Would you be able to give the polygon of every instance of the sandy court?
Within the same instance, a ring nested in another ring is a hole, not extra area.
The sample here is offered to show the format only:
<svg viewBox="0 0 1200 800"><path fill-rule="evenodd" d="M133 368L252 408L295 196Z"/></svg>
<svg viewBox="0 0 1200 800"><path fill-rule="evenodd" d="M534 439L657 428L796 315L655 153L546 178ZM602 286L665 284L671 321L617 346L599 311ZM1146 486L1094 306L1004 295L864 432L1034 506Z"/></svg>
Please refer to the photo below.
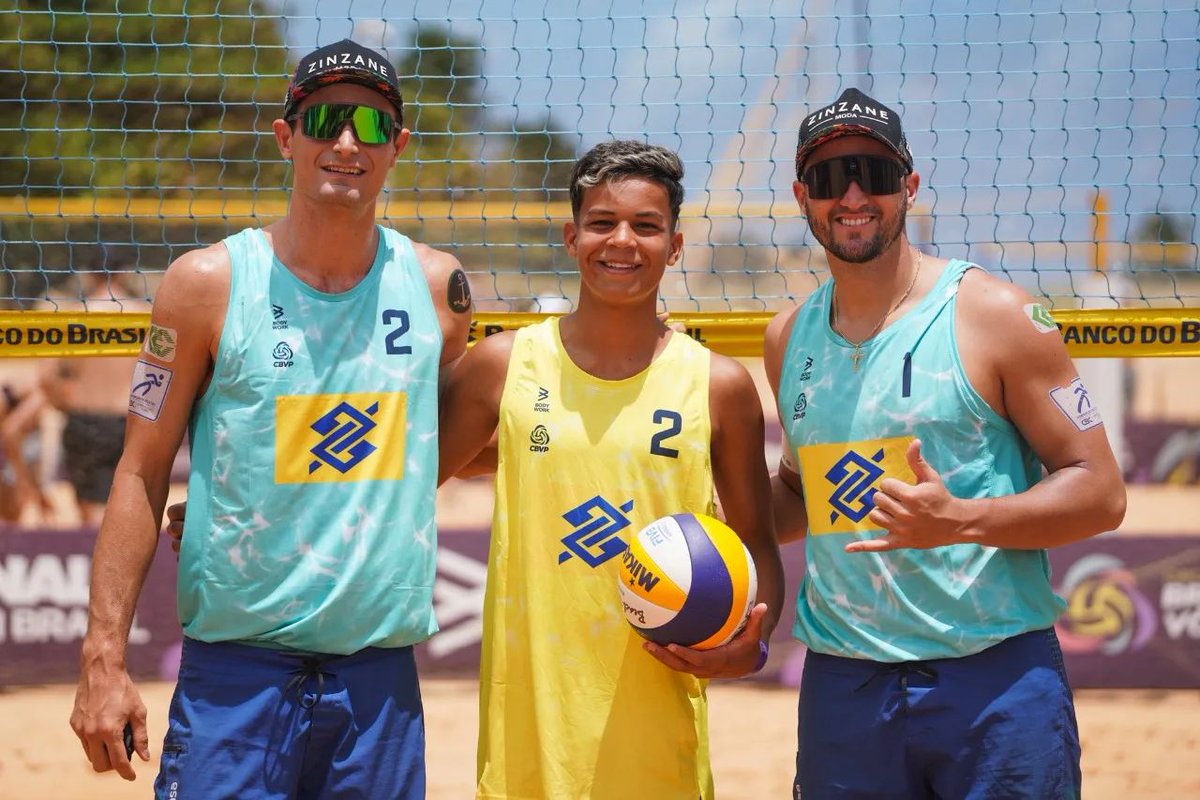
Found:
<svg viewBox="0 0 1200 800"><path fill-rule="evenodd" d="M1200 796L1200 690L1181 691L1089 691L1078 694L1078 712L1084 745L1085 797L1089 800L1174 800ZM148 798L157 764L140 764L137 782L129 784L112 775L94 775L67 724L74 686L28 687L0 694L0 797L4 800L46 800L64 798ZM795 693L792 689L754 687L723 683L710 688L714 765L718 797L731 800L789 799L794 748ZM455 800L472 797L476 722L476 690L474 682L462 680L427 680L424 685L428 733L429 797L433 800ZM147 682L141 689L150 711L152 751L158 752L172 685Z"/></svg>

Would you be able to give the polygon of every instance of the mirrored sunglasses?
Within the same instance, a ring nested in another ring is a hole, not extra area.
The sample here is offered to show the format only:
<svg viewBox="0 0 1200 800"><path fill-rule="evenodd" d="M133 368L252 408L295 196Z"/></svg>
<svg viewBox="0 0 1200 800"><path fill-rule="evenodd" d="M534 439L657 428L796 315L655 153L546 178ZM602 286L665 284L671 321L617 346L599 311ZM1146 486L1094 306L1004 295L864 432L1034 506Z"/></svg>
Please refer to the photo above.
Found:
<svg viewBox="0 0 1200 800"><path fill-rule="evenodd" d="M871 195L889 195L902 191L907 172L900 162L884 157L861 155L850 155L825 160L812 165L804 171L802 178L811 199L822 200L836 199L843 196L853 181L857 182L864 193Z"/></svg>
<svg viewBox="0 0 1200 800"><path fill-rule="evenodd" d="M391 114L373 107L350 104L321 104L308 107L302 112L289 118L289 121L300 118L302 132L309 138L320 141L336 140L347 122L351 123L355 135L359 142L372 145L385 144L391 140L396 122Z"/></svg>

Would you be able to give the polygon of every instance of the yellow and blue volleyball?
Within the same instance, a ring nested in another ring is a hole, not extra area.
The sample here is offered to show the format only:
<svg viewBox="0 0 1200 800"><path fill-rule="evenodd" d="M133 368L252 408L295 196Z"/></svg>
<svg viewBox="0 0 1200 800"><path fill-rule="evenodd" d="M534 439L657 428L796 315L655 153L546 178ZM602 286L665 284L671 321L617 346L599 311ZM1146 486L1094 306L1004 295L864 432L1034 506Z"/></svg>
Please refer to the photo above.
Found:
<svg viewBox="0 0 1200 800"><path fill-rule="evenodd" d="M754 604L757 592L757 577L753 560L738 535L721 521L705 515L682 513L657 519L641 530L622 554L618 580L625 616L636 631L649 640L662 644L674 643L697 649L710 649L726 643L740 630Z"/></svg>

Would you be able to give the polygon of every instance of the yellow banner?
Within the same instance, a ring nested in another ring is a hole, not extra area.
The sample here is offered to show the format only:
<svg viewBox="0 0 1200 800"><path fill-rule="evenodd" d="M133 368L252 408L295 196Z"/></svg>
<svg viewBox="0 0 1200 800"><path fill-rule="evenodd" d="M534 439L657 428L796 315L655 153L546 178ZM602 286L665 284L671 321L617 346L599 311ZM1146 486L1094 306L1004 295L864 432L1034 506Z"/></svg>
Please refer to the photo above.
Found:
<svg viewBox="0 0 1200 800"><path fill-rule="evenodd" d="M0 312L0 357L134 356L140 352L146 336L150 317L148 313L20 312Z"/></svg>
<svg viewBox="0 0 1200 800"><path fill-rule="evenodd" d="M1200 309L1070 309L1050 312L1060 329L1069 353L1073 358L1109 357L1184 356L1200 357ZM726 312L722 313L672 313L669 321L683 325L688 335L718 352L734 357L761 357L763 336L768 323L775 316L774 312ZM493 314L476 314L472 324L470 341L505 330L515 329L540 321L549 315L530 313Z"/></svg>
<svg viewBox="0 0 1200 800"><path fill-rule="evenodd" d="M1074 357L1200 356L1200 309L1116 309L1112 310L1064 310L1051 312L1061 331L1069 353Z"/></svg>
<svg viewBox="0 0 1200 800"><path fill-rule="evenodd" d="M1200 356L1200 309L1105 309L1097 310L1052 310L1072 358L1101 357ZM0 358L29 357L129 356L140 352L149 326L149 313L92 313L0 312ZM769 312L690 313L671 314L670 321L684 326L688 334L718 352L735 357L761 357L764 329L775 313ZM546 319L546 314L489 312L476 314L471 326L470 342L506 330L512 330Z"/></svg>

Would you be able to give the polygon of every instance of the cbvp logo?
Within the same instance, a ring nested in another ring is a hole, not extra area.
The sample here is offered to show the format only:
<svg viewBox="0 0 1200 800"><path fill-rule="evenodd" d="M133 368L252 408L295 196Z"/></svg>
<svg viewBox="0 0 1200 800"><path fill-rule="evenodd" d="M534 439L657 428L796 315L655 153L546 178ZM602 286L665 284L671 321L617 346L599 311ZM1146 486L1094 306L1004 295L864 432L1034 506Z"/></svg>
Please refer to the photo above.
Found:
<svg viewBox="0 0 1200 800"><path fill-rule="evenodd" d="M793 422L803 419L806 415L807 401L806 394L802 391L798 396L794 406Z"/></svg>
<svg viewBox="0 0 1200 800"><path fill-rule="evenodd" d="M324 438L309 451L317 458L309 464L308 473L313 473L323 465L327 465L345 474L378 449L365 439L366 435L377 426L372 417L379 411L379 402L374 403L362 411L343 401L332 410L318 419L310 427Z"/></svg>
<svg viewBox="0 0 1200 800"><path fill-rule="evenodd" d="M563 514L563 518L576 529L561 540L566 549L558 556L558 564L564 563L574 555L594 568L619 555L626 549L627 543L618 536L618 532L630 525L629 519L624 515L632 510L634 502L630 500L621 505L619 509L600 496L596 496Z"/></svg>
<svg viewBox="0 0 1200 800"><path fill-rule="evenodd" d="M287 342L281 341L274 348L272 354L275 359L273 365L278 368L284 368L293 366L294 351Z"/></svg>
<svg viewBox="0 0 1200 800"><path fill-rule="evenodd" d="M1134 575L1118 558L1105 554L1091 554L1074 563L1066 573L1058 592L1067 599L1068 609L1056 625L1063 650L1070 653L1102 653L1111 655L1142 649L1157 630L1157 618L1152 604L1138 589Z"/></svg>
<svg viewBox="0 0 1200 800"><path fill-rule="evenodd" d="M534 452L544 453L549 451L550 438L549 434L544 425L537 424L530 434L530 443L529 451Z"/></svg>
<svg viewBox="0 0 1200 800"><path fill-rule="evenodd" d="M874 508L873 497L876 490L874 485L885 472L877 464L884 459L885 450L881 447L869 460L853 450L849 451L828 470L824 477L836 486L828 501L832 509L830 515L830 523L835 523L841 514L858 523Z"/></svg>

